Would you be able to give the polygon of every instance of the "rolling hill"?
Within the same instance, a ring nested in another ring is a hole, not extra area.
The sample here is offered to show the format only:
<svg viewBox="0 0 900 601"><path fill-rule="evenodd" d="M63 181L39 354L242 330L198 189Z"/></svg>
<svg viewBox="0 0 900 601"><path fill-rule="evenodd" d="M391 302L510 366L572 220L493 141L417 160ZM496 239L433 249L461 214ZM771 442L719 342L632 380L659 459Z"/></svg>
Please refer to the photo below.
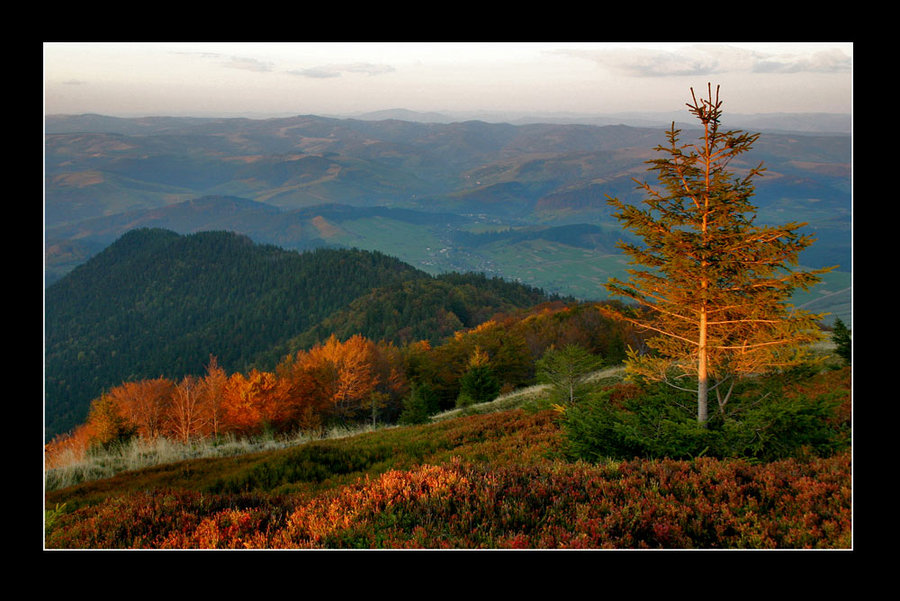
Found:
<svg viewBox="0 0 900 601"><path fill-rule="evenodd" d="M542 123L432 122L330 118L309 115L274 119L112 118L96 115L46 116L45 222L48 284L132 227L162 227L185 234L212 228L237 231L257 241L298 250L321 246L382 251L433 274L449 271L475 271L523 281L546 290L582 298L605 298L605 275L623 268L617 252L604 245L588 250L548 231L546 236L513 237L473 246L469 234L588 224L615 236L622 233L606 205L607 194L638 203L633 177L647 177L645 162L664 139L663 127ZM768 170L758 182L756 199L761 223L806 222L819 241L800 258L805 267L839 266L844 279L819 296L850 302L843 281L849 281L851 258L851 135L809 132L766 132L745 160L733 166L739 172L763 161ZM556 278L551 271L535 268L535 264L560 265L579 278Z"/></svg>
<svg viewBox="0 0 900 601"><path fill-rule="evenodd" d="M333 203L360 206L385 206L507 214L525 207L524 219L537 205L558 210L584 208L578 193L601 183L611 194L632 190L631 176L642 174L655 146L665 141L662 128L546 124L508 125L473 121L444 124L391 120L371 121L304 116L280 119L119 119L58 116L46 118L46 198L48 227L137 208L154 208L207 195L238 196L285 208ZM747 165L763 160L771 170L765 183L789 194L760 194L761 206L784 197L834 201L849 191L850 136L772 134L763 135Z"/></svg>

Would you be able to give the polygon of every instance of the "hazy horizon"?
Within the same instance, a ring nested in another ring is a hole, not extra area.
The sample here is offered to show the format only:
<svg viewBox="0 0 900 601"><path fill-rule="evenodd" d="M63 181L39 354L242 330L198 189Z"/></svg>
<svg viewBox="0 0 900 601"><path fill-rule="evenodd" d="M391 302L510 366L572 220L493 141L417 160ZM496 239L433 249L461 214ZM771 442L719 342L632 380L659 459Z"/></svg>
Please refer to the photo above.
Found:
<svg viewBox="0 0 900 601"><path fill-rule="evenodd" d="M342 43L334 42L248 43L44 43L44 114L97 114L122 117L161 116L231 117L242 116L262 118L304 114L349 115L400 109L417 112L593 115L684 111L692 87L705 96L707 83L720 86L726 114L803 113L852 113L852 43L576 43L570 42L496 43Z"/></svg>

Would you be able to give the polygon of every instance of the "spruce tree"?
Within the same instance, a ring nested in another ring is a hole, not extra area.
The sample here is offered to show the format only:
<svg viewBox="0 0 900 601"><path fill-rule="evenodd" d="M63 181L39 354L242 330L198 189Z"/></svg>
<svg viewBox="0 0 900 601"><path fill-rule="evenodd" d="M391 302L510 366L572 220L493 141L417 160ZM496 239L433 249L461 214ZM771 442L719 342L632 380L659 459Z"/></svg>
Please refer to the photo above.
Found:
<svg viewBox="0 0 900 601"><path fill-rule="evenodd" d="M592 372L600 368L603 362L601 357L595 356L580 346L573 344L569 344L560 349L550 347L536 363L538 381L548 383L556 396L569 405L573 405L580 396L583 391L584 386Z"/></svg>
<svg viewBox="0 0 900 601"><path fill-rule="evenodd" d="M815 240L798 232L806 223L789 223L782 226L756 225L756 207L751 203L755 180L764 170L761 163L739 177L728 171L731 162L750 150L760 135L737 130L721 131L722 104L716 87L715 98L710 84L708 98L698 101L693 89L687 107L703 129L697 143L680 143L681 132L673 123L667 134L667 143L655 148L661 157L648 161L648 171L655 171L658 181L655 185L635 180L646 195L642 208L607 197L617 219L645 243L619 243L635 268L628 269L628 282L612 277L606 285L611 294L633 300L638 306L612 312L650 332L647 354L630 351L626 364L631 373L697 391L697 420L704 425L708 418L708 398L713 390L723 410L738 376L796 364L803 359L805 345L822 337L816 322L822 317L792 307L789 302L795 288L807 289L819 281L819 275L829 270L807 271L797 270L798 254Z"/></svg>
<svg viewBox="0 0 900 601"><path fill-rule="evenodd" d="M837 318L834 323L833 327L832 340L836 346L836 354L843 359L846 364L850 365L852 360L852 350L851 331L841 319Z"/></svg>
<svg viewBox="0 0 900 601"><path fill-rule="evenodd" d="M467 364L467 370L459 380L460 390L456 403L457 407L464 407L474 404L492 401L499 394L500 384L490 365L487 353L476 347Z"/></svg>

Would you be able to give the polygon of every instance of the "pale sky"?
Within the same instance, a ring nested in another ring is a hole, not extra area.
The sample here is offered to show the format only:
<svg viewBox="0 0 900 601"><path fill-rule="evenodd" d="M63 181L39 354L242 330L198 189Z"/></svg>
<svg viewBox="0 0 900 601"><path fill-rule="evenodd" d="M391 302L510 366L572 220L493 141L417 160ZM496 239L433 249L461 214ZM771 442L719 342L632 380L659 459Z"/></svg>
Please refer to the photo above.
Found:
<svg viewBox="0 0 900 601"><path fill-rule="evenodd" d="M364 43L326 42L249 43L162 43L44 43L44 113L96 113L114 116L182 115L201 116L280 116L306 114L340 115L395 108L423 111L477 111L560 112L594 114L634 111L682 111L692 88L705 90L708 82L719 84L726 114L777 112L852 112L852 42L707 43L483 42Z"/></svg>

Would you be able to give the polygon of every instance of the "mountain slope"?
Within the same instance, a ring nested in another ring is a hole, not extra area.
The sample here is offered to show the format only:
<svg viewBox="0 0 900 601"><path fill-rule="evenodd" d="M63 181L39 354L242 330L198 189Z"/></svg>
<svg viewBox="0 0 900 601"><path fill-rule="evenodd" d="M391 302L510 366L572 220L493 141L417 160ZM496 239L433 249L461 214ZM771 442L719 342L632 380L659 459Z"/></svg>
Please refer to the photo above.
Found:
<svg viewBox="0 0 900 601"><path fill-rule="evenodd" d="M47 117L45 143L45 222L48 234L48 283L92 252L98 235L109 236L113 219L118 236L129 222L187 233L201 229L237 230L257 241L295 249L327 245L384 251L433 274L445 271L482 271L581 298L605 299L605 273L616 269L616 257L604 252L577 253L556 241L508 241L476 248L447 244L454 231L480 232L532 226L591 224L613 233L621 231L606 202L608 194L633 204L643 200L632 178L648 179L646 160L654 157L654 147L665 142L664 127L535 123L516 125L478 121L417 123L395 119L374 121L305 115L273 119L116 119L89 115ZM819 241L800 256L801 265L812 268L840 265L839 271L849 277L851 260L852 139L851 135L772 132L761 136L752 151L732 164L738 176L762 161L767 170L757 185L758 222L767 223L805 222ZM240 198L259 203L252 212L244 205L215 216L208 207L187 230L164 221L176 218L188 225L190 215L177 213L203 197ZM570 286L569 280L520 263L516 256L537 257L543 263L571 266L567 273L589 274L599 264L601 272ZM300 212L322 206L389 209L394 213L378 215L349 214L333 219L321 213L307 217ZM431 223L404 221L396 210L413 210L420 216L437 213ZM156 223L145 222L151 213L161 209ZM685 140L696 136L689 126L683 126ZM455 223L443 218L448 213L457 214Z"/></svg>
<svg viewBox="0 0 900 601"><path fill-rule="evenodd" d="M48 430L55 433L83 419L88 401L104 389L125 379L200 373L212 353L230 370L243 369L257 361L271 346L309 327L371 288L406 279L428 277L422 272L377 252L321 250L300 253L254 244L247 238L224 232L207 232L184 236L163 230L134 230L46 290L46 371Z"/></svg>
<svg viewBox="0 0 900 601"><path fill-rule="evenodd" d="M438 275L434 278L409 280L378 288L360 297L292 340L290 345L295 348L306 348L334 333L341 340L358 333L369 338L386 340L401 345L423 340L435 345L459 331L477 326L496 314L533 306L549 299L542 290L476 274L451 274Z"/></svg>
<svg viewBox="0 0 900 601"><path fill-rule="evenodd" d="M228 372L243 371L253 366L270 367L291 347L288 341L351 305L354 300L406 282L421 281L426 288L433 276L382 253L356 250L319 249L303 252L289 251L270 245L255 245L249 238L228 232L202 232L183 236L163 229L138 229L130 232L47 289L45 299L45 361L47 433L49 437L83 422L91 399L125 380L164 376L174 378L202 372L212 354ZM489 298L448 293L459 301L460 311L485 316L493 304L503 310L542 301L541 293L510 283L505 290ZM385 326L369 319L367 332L377 339L383 337ZM398 302L397 298L387 294L388 303ZM415 297L404 302L420 302ZM346 317L353 323L353 312Z"/></svg>

